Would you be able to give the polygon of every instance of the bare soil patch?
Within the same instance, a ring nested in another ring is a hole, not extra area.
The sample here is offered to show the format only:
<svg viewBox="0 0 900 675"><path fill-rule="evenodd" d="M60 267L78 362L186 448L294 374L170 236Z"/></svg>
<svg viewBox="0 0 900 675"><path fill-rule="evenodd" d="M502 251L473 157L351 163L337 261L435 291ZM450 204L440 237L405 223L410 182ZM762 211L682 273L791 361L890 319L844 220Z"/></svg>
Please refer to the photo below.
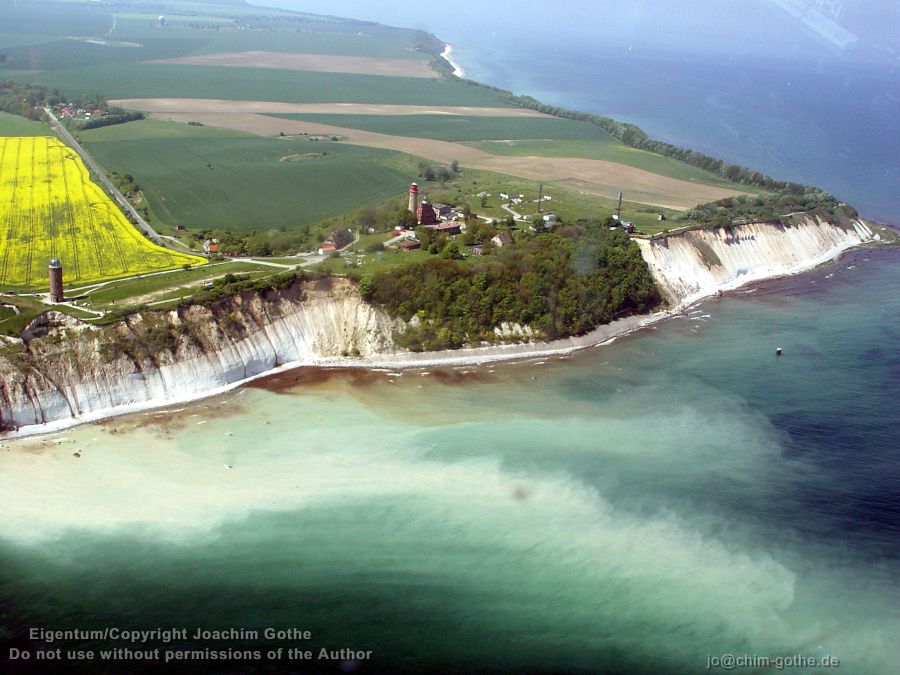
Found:
<svg viewBox="0 0 900 675"><path fill-rule="evenodd" d="M554 181L566 184L570 189L615 199L619 191L625 192L629 201L644 203L679 210L686 210L698 204L737 195L742 193L730 189L700 184L669 177L615 162L582 158L517 156L491 156L468 164L475 168L513 175L534 180Z"/></svg>
<svg viewBox="0 0 900 675"><path fill-rule="evenodd" d="M396 59L369 57L298 53L287 53L260 51L247 51L243 52L231 52L154 60L147 63L163 64L278 69L293 70L421 78L436 78L439 74L430 68L427 61L423 59Z"/></svg>
<svg viewBox="0 0 900 675"><path fill-rule="evenodd" d="M456 115L494 117L550 117L542 113L522 108L504 107L436 106L351 103L320 103L304 104L258 101L236 101L215 99L155 98L123 99L109 101L112 106L148 112L171 112L264 113L349 114L387 115Z"/></svg>

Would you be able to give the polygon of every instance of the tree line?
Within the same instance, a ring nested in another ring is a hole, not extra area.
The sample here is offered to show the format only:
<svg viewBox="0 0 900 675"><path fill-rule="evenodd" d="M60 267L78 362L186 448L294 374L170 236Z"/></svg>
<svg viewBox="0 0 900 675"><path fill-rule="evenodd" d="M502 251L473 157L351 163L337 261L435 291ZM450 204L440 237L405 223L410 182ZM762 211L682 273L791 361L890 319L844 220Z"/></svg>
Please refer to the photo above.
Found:
<svg viewBox="0 0 900 675"><path fill-rule="evenodd" d="M42 87L8 80L0 82L0 111L22 116L36 121L41 119L43 114L39 107L44 103L46 96L46 90Z"/></svg>
<svg viewBox="0 0 900 675"><path fill-rule="evenodd" d="M814 188L797 189L799 185L789 189L770 194L752 196L746 195L725 198L717 201L699 205L679 215L675 220L698 224L702 226L727 227L732 225L753 222L783 222L788 214L801 213L812 213L832 222L841 222L857 216L856 210L849 206L842 204L834 197L825 191Z"/></svg>
<svg viewBox="0 0 900 675"><path fill-rule="evenodd" d="M639 127L633 124L620 122L611 118L545 104L529 96L516 95L500 90L497 99L509 104L534 110L557 117L585 122L601 128L627 146L674 158L717 175L722 178L736 183L761 187L768 190L788 190L805 187L791 182L777 180L759 172L737 165L728 163L700 152L683 148L661 141L652 139Z"/></svg>

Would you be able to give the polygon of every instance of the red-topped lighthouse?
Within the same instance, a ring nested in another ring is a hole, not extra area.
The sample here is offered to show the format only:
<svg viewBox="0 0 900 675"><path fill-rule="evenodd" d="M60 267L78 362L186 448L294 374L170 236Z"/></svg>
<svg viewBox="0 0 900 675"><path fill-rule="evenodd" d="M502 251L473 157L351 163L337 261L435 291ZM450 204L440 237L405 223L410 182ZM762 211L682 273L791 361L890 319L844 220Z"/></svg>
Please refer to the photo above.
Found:
<svg viewBox="0 0 900 675"><path fill-rule="evenodd" d="M415 216L418 212L418 187L416 183L412 183L410 187L409 194L409 201L408 208Z"/></svg>

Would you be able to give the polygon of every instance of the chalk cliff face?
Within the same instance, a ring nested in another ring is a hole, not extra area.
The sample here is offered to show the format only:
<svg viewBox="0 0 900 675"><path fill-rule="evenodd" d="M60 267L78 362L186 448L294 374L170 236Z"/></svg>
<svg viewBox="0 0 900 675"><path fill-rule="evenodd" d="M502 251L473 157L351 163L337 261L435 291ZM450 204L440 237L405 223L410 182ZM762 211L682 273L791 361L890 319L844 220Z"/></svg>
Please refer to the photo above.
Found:
<svg viewBox="0 0 900 675"><path fill-rule="evenodd" d="M264 298L252 293L236 297L211 308L196 306L148 320L136 314L114 330L95 330L59 313L49 312L29 333L45 335L30 340L25 350L21 344L7 343L0 353L0 424L9 429L73 418L93 417L119 407L152 402L163 403L195 397L272 369L287 362L305 362L351 354L363 356L394 352L392 336L396 325L387 314L363 302L352 283L341 278L309 282L283 292L271 292Z"/></svg>
<svg viewBox="0 0 900 675"><path fill-rule="evenodd" d="M849 226L841 227L807 215L790 225L754 223L728 228L694 230L663 238L638 241L643 256L660 288L674 307L683 306L722 290L729 290L753 281L796 273L809 269L834 258L842 251L878 237L861 220L853 220Z"/></svg>
<svg viewBox="0 0 900 675"><path fill-rule="evenodd" d="M385 357L414 364L430 355L401 354L393 340L394 333L406 325L363 301L352 281L337 278L303 282L285 290L245 294L220 301L210 307L194 306L176 311L132 316L114 328L98 329L54 311L37 320L24 334L25 339L0 342L0 431L100 417L119 411L200 397L290 362L318 364L348 356ZM862 220L843 227L806 217L789 226L764 223L695 231L638 242L654 277L674 309L709 295L760 279L799 272L831 259L847 248L878 238ZM598 343L639 326L644 318L630 317L582 337L543 346L549 349L566 349ZM513 356L542 345L522 345L468 350L467 358L483 358L491 354ZM503 325L497 328L498 338L529 336L530 327Z"/></svg>

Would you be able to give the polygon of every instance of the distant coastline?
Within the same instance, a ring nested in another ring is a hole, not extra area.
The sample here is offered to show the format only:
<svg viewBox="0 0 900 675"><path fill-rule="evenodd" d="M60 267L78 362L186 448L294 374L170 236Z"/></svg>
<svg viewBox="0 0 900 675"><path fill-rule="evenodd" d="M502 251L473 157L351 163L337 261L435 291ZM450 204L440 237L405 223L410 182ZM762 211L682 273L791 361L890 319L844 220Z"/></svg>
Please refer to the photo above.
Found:
<svg viewBox="0 0 900 675"><path fill-rule="evenodd" d="M444 44L444 51L439 55L448 62L453 69L453 75L460 78L464 78L466 75L464 70L452 57L453 48L451 44Z"/></svg>

